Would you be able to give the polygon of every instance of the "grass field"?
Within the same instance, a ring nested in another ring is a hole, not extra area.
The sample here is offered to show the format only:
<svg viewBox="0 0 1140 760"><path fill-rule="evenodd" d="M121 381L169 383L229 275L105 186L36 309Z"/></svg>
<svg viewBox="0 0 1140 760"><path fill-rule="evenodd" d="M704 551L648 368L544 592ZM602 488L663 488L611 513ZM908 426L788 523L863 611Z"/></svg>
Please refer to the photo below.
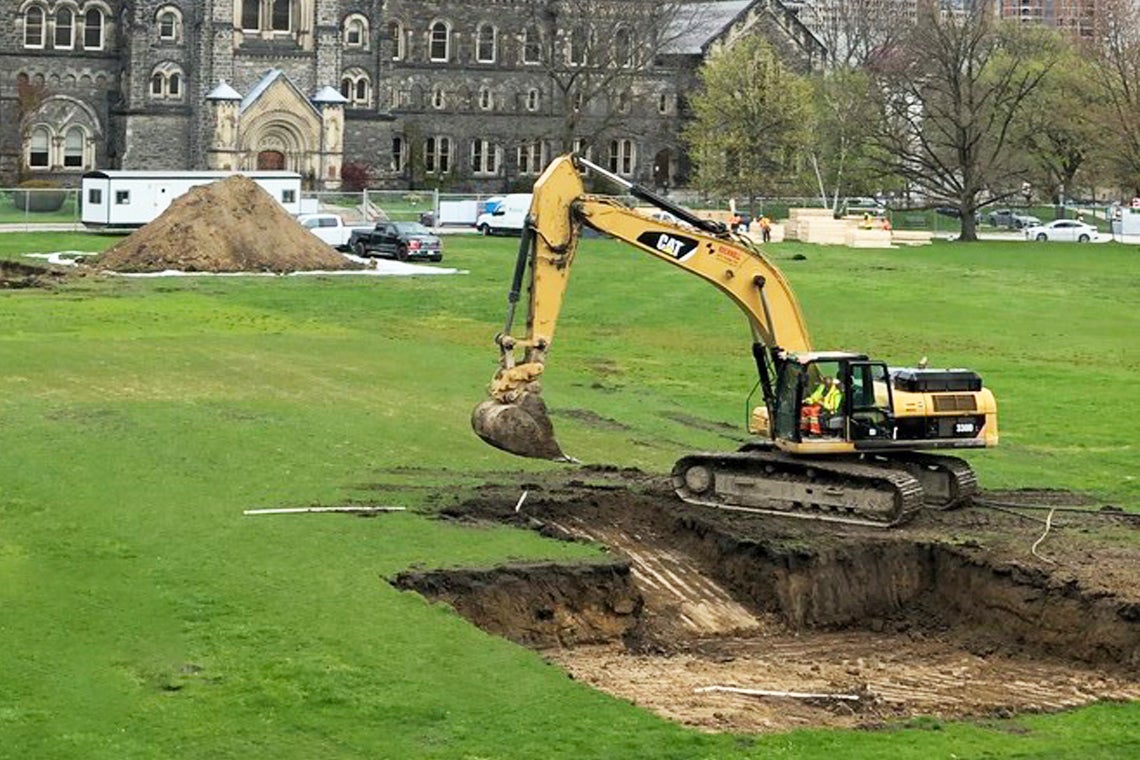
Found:
<svg viewBox="0 0 1140 760"><path fill-rule="evenodd" d="M515 242L471 237L445 239L445 265L466 269L462 276L421 278L283 277L78 280L56 291L0 291L0 734L0 758L329 758L1124 757L1140 755L1140 707L1108 703L1061 715L962 724L927 720L858 733L816 731L761 737L699 734L572 681L533 652L483 633L447 609L391 588L383 579L411 566L490 565L507 559L595 557L596 550L503 528L466 528L429 519L455 490L494 478L494 471L557 467L509 457L480 443L469 431L469 414L493 372ZM771 252L797 289L818 347L862 350L900 365L928 355L933 366L968 366L980 372L999 400L1002 447L970 456L985 486L1072 488L1128 509L1140 509L1134 379L1140 371L1140 253L1129 247L1008 243L882 251L778 245ZM671 421L676 412L742 426L753 377L745 320L707 286L614 243L588 239L574 276L544 387L565 449L584 460L664 471L683 450L732 447L731 439ZM405 505L413 511L368 520L340 515L243 517L243 509L342 504L350 500ZM0 257L51 250L100 250L115 238L44 233L0 236ZM630 430L591 426L574 408L622 421Z"/></svg>

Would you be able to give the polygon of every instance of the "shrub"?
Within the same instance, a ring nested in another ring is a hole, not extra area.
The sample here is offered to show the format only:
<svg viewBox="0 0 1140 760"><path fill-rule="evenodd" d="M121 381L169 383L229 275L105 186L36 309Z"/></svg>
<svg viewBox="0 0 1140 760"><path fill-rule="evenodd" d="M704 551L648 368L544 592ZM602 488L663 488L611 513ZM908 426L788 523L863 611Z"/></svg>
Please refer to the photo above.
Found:
<svg viewBox="0 0 1140 760"><path fill-rule="evenodd" d="M342 189L351 192L359 192L369 187L372 181L372 170L371 165L355 163L347 163L342 166L341 171Z"/></svg>
<svg viewBox="0 0 1140 760"><path fill-rule="evenodd" d="M52 212L60 210L67 197L66 191L59 189L56 183L46 180L28 180L20 183L19 188L12 193L13 205L20 210L30 212Z"/></svg>

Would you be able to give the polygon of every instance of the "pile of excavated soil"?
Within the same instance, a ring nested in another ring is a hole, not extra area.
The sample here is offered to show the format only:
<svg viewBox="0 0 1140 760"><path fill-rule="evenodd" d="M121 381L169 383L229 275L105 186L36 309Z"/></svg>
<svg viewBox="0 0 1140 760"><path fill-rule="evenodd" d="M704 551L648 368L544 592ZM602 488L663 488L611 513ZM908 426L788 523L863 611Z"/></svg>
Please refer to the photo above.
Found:
<svg viewBox="0 0 1140 760"><path fill-rule="evenodd" d="M574 678L677 721L709 731L764 732L810 727L872 727L917 716L988 718L1066 709L1100 700L1139 699L1140 691L1140 518L1098 507L1075 493L1027 491L984 494L972 508L922 512L907 526L887 530L717 510L683 504L672 493L668 478L627 470L584 468L557 473L501 473L473 490L440 493L443 516L460 521L503 523L539 531L550 537L599 543L610 549L611 558L576 567L544 564L405 572L391 582L449 605L482 629L540 651Z"/></svg>
<svg viewBox="0 0 1140 760"><path fill-rule="evenodd" d="M264 190L248 177L236 175L191 190L174 201L164 213L100 255L94 265L101 269L130 273L157 272L171 270L190 272L275 272L354 269L362 267L335 251L306 230Z"/></svg>

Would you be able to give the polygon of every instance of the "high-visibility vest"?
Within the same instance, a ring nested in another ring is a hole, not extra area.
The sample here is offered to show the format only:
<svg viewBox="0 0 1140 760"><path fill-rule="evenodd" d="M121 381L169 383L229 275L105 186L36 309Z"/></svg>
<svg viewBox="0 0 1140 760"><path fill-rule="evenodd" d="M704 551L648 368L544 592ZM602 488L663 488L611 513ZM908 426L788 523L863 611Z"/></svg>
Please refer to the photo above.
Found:
<svg viewBox="0 0 1140 760"><path fill-rule="evenodd" d="M827 389L825 384L821 383L804 400L804 404L820 404L822 401Z"/></svg>
<svg viewBox="0 0 1140 760"><path fill-rule="evenodd" d="M842 392L837 385L830 386L820 401L821 405L830 412L834 413L838 411L842 403Z"/></svg>
<svg viewBox="0 0 1140 760"><path fill-rule="evenodd" d="M801 412L801 431L816 435L822 435L819 415L821 407L818 403L812 403L803 405Z"/></svg>

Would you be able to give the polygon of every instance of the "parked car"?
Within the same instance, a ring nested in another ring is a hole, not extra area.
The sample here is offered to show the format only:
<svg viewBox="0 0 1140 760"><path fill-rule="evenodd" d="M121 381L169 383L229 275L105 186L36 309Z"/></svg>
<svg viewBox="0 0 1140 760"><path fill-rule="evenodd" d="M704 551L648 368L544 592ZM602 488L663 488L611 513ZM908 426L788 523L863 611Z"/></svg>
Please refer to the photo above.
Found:
<svg viewBox="0 0 1140 760"><path fill-rule="evenodd" d="M442 261L442 247L440 238L419 222L403 221L381 221L372 230L358 230L353 232L349 242L352 251L362 257L372 254L390 255L401 261L417 258L424 258L434 261Z"/></svg>
<svg viewBox="0 0 1140 760"><path fill-rule="evenodd" d="M937 214L957 219L961 219L961 212L959 208L955 206L939 206L934 208L934 210ZM975 212L974 217L975 223L979 223L981 220L980 212Z"/></svg>
<svg viewBox="0 0 1140 760"><path fill-rule="evenodd" d="M353 232L357 230L365 231L372 228L365 226L355 227L346 225L341 217L337 214L320 213L316 214L304 214L297 217L299 223L323 241L337 250L346 251L350 250L349 241Z"/></svg>
<svg viewBox="0 0 1140 760"><path fill-rule="evenodd" d="M1027 227L1024 231L1027 240L1045 241L1088 242L1096 238L1098 232L1097 228L1084 222L1066 219L1060 219L1044 224Z"/></svg>
<svg viewBox="0 0 1140 760"><path fill-rule="evenodd" d="M1042 223L1038 217L1026 214L1019 214L1010 209L998 209L990 212L987 217L989 224L996 227L1003 227L1015 229L1023 229L1028 226L1039 225Z"/></svg>

